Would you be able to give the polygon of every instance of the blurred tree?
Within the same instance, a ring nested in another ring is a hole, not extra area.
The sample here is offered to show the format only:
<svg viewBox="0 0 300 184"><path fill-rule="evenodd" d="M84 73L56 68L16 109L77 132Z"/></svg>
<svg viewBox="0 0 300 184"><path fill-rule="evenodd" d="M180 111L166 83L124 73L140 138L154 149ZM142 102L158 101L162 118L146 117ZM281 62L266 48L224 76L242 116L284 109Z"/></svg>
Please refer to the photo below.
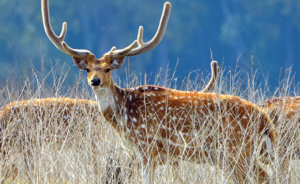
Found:
<svg viewBox="0 0 300 184"><path fill-rule="evenodd" d="M210 49L212 49L214 58L220 62L224 61L224 65L234 69L238 56L243 70L248 71L251 64L251 55L255 57L254 64L255 69L259 68L259 59L264 73L270 77L269 84L273 87L278 87L279 69L293 66L295 72L298 68L300 40L299 36L300 28L300 1L294 0L274 0L264 1L228 0L214 1L192 0L188 1L182 0L170 0L172 7L171 15L165 36L161 43L152 51L139 56L130 58L130 64L131 71L137 71L143 73L156 73L161 66L165 70L168 62L171 70L175 69L176 62L179 57L179 69L176 74L180 82L192 69L201 69L206 76L209 71ZM119 0L101 1L97 0L73 1L50 0L51 21L54 31L59 35L63 21L68 22L68 29L66 41L72 48L86 48L100 57L113 46L120 48L126 46L136 38L139 24L144 26L144 40L148 41L154 35L158 25L164 1L160 0L129 1ZM69 86L74 84L74 79L79 72L73 64L71 58L58 51L47 38L43 29L40 6L40 1L34 0L18 1L0 0L0 55L0 66L3 70L0 74L0 83L5 84L8 79L15 78L15 80L20 81L31 73L31 61L36 68L41 70L41 53L45 60L44 71L48 72L51 66L50 61L60 60L60 68L66 61L66 66L71 68L67 80ZM124 78L125 70L122 69L116 73ZM296 75L296 82L300 81L300 75Z"/></svg>

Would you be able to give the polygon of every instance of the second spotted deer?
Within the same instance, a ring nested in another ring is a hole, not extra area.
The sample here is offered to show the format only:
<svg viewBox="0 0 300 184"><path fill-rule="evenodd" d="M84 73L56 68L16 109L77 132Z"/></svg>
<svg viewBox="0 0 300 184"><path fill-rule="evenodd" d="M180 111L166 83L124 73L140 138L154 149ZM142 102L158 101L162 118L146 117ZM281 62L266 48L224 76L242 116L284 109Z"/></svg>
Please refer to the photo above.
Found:
<svg viewBox="0 0 300 184"><path fill-rule="evenodd" d="M300 121L299 117L300 109L300 96L293 97L287 96L285 97L280 97L269 99L259 104L260 107L266 110L273 122L275 127L278 138L278 145L282 145L278 149L278 156L280 159L279 167L281 174L284 178L281 178L281 180L291 183L291 172L290 168L291 160L300 160Z"/></svg>

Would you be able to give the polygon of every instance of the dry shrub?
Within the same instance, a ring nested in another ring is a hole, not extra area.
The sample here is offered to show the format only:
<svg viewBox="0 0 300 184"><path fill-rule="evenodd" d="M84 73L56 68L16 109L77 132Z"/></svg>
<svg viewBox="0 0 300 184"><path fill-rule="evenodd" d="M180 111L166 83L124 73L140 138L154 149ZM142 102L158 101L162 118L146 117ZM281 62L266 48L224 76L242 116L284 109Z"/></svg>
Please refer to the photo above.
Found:
<svg viewBox="0 0 300 184"><path fill-rule="evenodd" d="M21 90L12 90L7 86L3 87L1 94L2 106L13 101L30 100L22 105L11 104L11 108L6 110L11 112L1 119L1 139L2 154L0 162L1 166L1 181L6 182L12 182L13 178L20 182L43 183L140 183L142 179L140 161L135 158L133 151L124 148L113 127L107 123L101 115L96 105L93 100L91 93L85 83L79 82L74 88L64 88L63 76L56 77L52 85L47 85L36 73L35 81L27 79ZM178 166L174 161L171 154L163 158L164 165L159 166L156 171L155 182L160 183L235 183L231 172L229 158L234 157L226 152L226 142L230 141L227 134L219 135L216 128L212 127L212 131L205 130L197 135L196 141L205 149L205 142L200 142L206 137L213 134L218 137L211 151L217 159L212 160L210 154L199 160L188 162L178 159ZM299 135L298 118L298 111L291 117L280 122L285 125L284 129L277 129L277 133L288 132L278 136L277 158L269 164L278 169L279 178L286 184L288 180L294 183L299 183L299 162L295 161L296 157L288 156L295 150L299 144L297 139L293 139L289 143L285 143L285 137L291 137L288 135ZM245 98L253 102L260 102L268 98L262 87L252 86L255 76L247 82L246 89L242 91L243 82L236 73L224 75L222 72L217 91L219 93L227 93ZM181 85L181 90L199 90L207 80L198 73L194 81L187 77ZM134 75L129 75L126 82L120 82L120 86L133 87L147 83L147 76L142 79ZM178 85L173 77L164 79L158 74L155 78L156 84L163 86L174 88ZM280 172L280 166L284 158L290 163L290 175L286 172ZM38 98L56 98L54 101L49 100L34 106ZM250 177L250 182L256 183L251 168L244 174ZM63 100L59 104L57 98L72 98L69 103ZM276 111L276 116L284 117L283 111ZM222 118L226 112L220 112L216 120ZM249 168L255 163L251 160L247 162ZM257 144L260 137L253 137ZM286 155L281 154L282 150L287 150ZM219 140L223 140L222 146L218 145ZM216 166L215 162L220 163ZM255 123L252 127L255 129Z"/></svg>

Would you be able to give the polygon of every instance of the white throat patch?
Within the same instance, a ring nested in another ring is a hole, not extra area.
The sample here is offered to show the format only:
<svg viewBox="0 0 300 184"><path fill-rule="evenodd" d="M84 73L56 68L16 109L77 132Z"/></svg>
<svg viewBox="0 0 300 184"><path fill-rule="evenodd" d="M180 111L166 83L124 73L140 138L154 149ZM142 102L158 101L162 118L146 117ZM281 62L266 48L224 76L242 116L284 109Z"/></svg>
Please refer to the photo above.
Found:
<svg viewBox="0 0 300 184"><path fill-rule="evenodd" d="M115 98L114 100L113 94L108 88L94 87L93 86L93 90L95 94L97 103L99 108L101 112L103 112L110 106L115 112L116 108L115 103Z"/></svg>

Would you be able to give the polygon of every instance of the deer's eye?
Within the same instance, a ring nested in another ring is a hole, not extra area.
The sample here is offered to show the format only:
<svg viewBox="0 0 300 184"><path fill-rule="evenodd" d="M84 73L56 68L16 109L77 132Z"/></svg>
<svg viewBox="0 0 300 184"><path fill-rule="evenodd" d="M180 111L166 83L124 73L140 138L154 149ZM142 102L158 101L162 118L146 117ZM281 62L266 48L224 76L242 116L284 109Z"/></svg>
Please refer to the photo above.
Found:
<svg viewBox="0 0 300 184"><path fill-rule="evenodd" d="M88 72L86 73L89 73L91 71L87 68L84 70Z"/></svg>
<svg viewBox="0 0 300 184"><path fill-rule="evenodd" d="M107 68L105 71L105 73L107 73L111 70L113 70L111 68Z"/></svg>

